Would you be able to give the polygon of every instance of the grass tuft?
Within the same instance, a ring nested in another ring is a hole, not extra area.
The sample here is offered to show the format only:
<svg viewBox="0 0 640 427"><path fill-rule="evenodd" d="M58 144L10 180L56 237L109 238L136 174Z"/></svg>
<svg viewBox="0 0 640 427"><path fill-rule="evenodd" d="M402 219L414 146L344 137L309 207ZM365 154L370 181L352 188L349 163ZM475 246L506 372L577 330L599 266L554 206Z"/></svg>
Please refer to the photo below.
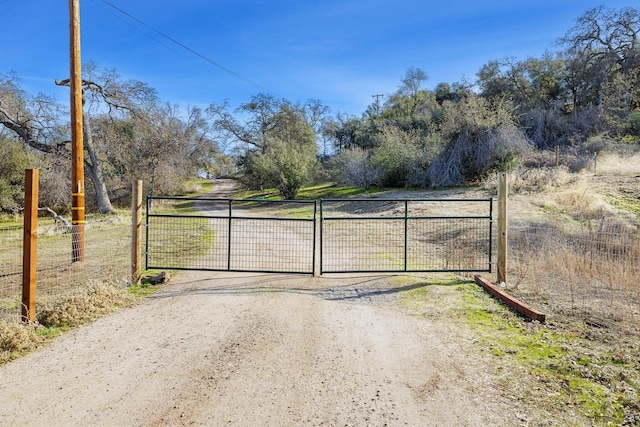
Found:
<svg viewBox="0 0 640 427"><path fill-rule="evenodd" d="M37 333L38 328L36 325L32 325L16 322L10 322L0 321L0 364L5 363L21 355L33 350L43 342L43 338Z"/></svg>
<svg viewBox="0 0 640 427"><path fill-rule="evenodd" d="M37 319L40 324L47 327L76 326L86 323L112 311L117 308L132 305L136 300L135 294L127 292L126 288L96 282L76 292L59 298L38 308Z"/></svg>

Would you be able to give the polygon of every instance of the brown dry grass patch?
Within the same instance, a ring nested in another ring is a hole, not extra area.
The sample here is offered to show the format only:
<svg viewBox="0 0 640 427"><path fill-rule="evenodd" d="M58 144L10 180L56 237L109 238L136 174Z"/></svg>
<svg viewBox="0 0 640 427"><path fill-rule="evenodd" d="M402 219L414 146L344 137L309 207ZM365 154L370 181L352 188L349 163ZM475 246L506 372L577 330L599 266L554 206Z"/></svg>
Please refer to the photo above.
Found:
<svg viewBox="0 0 640 427"><path fill-rule="evenodd" d="M27 324L16 321L0 321L0 364L7 362L19 356L34 350L46 341L46 336L57 335L49 333L53 330L64 328L75 327L94 320L101 316L123 307L131 306L138 298L123 287L99 282L89 283L85 287L68 294L60 296L38 307L37 314L37 324Z"/></svg>

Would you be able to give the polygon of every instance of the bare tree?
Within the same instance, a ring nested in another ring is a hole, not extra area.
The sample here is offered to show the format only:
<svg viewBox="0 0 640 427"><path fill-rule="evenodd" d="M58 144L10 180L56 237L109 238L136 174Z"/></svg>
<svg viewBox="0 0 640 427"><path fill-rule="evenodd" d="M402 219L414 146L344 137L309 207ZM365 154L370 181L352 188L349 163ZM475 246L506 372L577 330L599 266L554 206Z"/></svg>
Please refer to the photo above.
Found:
<svg viewBox="0 0 640 427"><path fill-rule="evenodd" d="M640 9L628 7L617 10L601 6L589 10L577 19L576 24L557 42L567 47L567 51L571 59L569 76L576 107L596 105L602 109L606 88L617 79L619 74L623 75L626 82L633 78L632 85L640 84L639 76L637 70L640 65ZM636 93L629 105L632 108L640 104L640 99Z"/></svg>
<svg viewBox="0 0 640 427"><path fill-rule="evenodd" d="M84 106L83 110L85 159L84 166L95 190L98 209L101 213L108 213L113 210L104 173L99 147L106 141L96 141L93 130L94 118L101 113L113 116L118 114L133 115L142 110L145 104L156 99L155 91L143 83L135 81L124 81L112 70L99 70L94 65L90 64L86 67L87 75L83 82ZM21 90L16 75L0 76L0 125L13 132L25 145L48 155L60 156L68 159L70 155L70 141L68 137L68 127L65 123L65 109L52 99L43 95L32 97ZM55 81L58 86L69 86L69 79Z"/></svg>
<svg viewBox="0 0 640 427"><path fill-rule="evenodd" d="M106 141L96 141L94 137L93 122L95 116L106 111L109 116L113 116L121 114L130 115L135 115L142 111L145 105L156 101L156 95L155 90L141 82L133 80L123 81L114 70L101 70L93 63L85 64L85 77L82 82L83 100L83 119L84 147L88 155L84 160L84 167L94 186L99 213L110 213L113 209L110 198L97 145L106 143ZM69 79L55 81L56 85L63 86L69 86Z"/></svg>

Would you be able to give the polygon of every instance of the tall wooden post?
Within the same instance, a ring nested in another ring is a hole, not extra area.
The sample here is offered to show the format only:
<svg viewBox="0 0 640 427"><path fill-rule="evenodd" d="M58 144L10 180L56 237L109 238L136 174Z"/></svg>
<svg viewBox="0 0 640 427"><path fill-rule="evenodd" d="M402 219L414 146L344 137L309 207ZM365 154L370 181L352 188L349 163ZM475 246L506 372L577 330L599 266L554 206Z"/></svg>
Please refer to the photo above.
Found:
<svg viewBox="0 0 640 427"><path fill-rule="evenodd" d="M507 283L507 268L508 264L507 253L507 232L508 228L507 224L508 220L507 214L508 202L508 173L498 173L498 239L497 272L497 283Z"/></svg>
<svg viewBox="0 0 640 427"><path fill-rule="evenodd" d="M141 266L142 218L142 198L143 182L140 180L133 182L132 189L132 236L131 259L131 284L136 284L139 282L141 274Z"/></svg>
<svg viewBox="0 0 640 427"><path fill-rule="evenodd" d="M23 275L22 304L21 317L24 322L34 323L36 319L36 276L37 254L37 229L38 207L38 187L39 171L36 169L26 169L25 174L24 222L23 233Z"/></svg>
<svg viewBox="0 0 640 427"><path fill-rule="evenodd" d="M84 261L85 251L85 215L84 186L83 133L83 106L81 60L80 49L80 21L79 0L69 0L70 24L70 86L72 157L72 262Z"/></svg>

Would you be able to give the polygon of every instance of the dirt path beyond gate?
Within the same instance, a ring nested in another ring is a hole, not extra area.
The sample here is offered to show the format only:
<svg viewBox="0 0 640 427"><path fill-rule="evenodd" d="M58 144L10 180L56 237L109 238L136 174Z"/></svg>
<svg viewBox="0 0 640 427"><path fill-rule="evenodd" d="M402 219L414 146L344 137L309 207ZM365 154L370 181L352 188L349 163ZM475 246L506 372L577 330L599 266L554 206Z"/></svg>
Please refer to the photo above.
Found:
<svg viewBox="0 0 640 427"><path fill-rule="evenodd" d="M144 302L66 334L43 349L0 367L0 426L58 426L79 425L124 426L452 426L518 425L516 416L493 386L493 380L483 364L482 353L464 324L429 316L415 316L400 308L398 301L402 288L387 287L391 276L359 276L315 277L240 273L184 272Z"/></svg>

